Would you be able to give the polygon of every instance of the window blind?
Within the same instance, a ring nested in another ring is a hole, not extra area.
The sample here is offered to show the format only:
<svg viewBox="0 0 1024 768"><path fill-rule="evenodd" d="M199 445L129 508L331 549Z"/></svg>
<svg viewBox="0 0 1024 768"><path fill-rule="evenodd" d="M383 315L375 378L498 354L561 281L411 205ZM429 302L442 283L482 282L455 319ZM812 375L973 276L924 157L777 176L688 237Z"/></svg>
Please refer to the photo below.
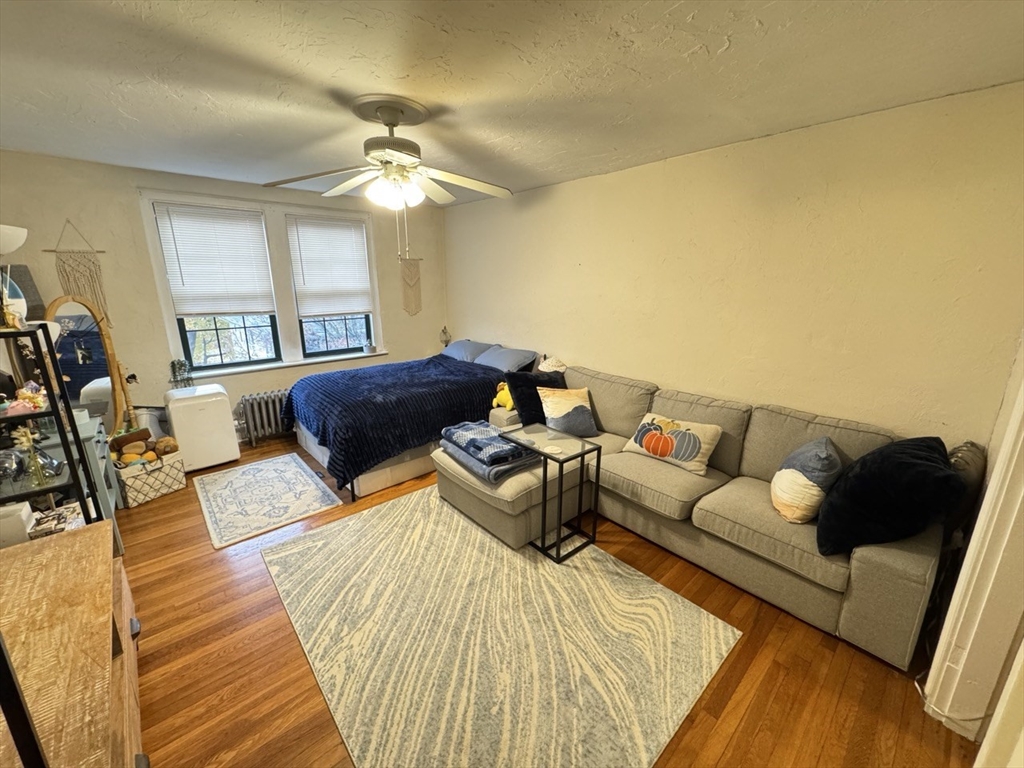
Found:
<svg viewBox="0 0 1024 768"><path fill-rule="evenodd" d="M226 314L275 314L275 309L263 215L257 211L158 202L153 205L174 308L178 316Z"/></svg>
<svg viewBox="0 0 1024 768"><path fill-rule="evenodd" d="M371 313L373 308L365 228L363 221L319 218L289 215L286 219L296 297L300 317L309 317L353 313Z"/></svg>

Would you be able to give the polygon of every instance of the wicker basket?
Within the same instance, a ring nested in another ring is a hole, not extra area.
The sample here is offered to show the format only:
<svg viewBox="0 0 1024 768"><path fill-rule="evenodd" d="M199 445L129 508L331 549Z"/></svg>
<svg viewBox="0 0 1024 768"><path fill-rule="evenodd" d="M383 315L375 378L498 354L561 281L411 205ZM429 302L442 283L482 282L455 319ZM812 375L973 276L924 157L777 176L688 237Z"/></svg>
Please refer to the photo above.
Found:
<svg viewBox="0 0 1024 768"><path fill-rule="evenodd" d="M168 453L156 461L151 463L131 465L122 469L117 469L118 480L122 501L125 507L132 508L186 487L186 479L184 465L180 452Z"/></svg>

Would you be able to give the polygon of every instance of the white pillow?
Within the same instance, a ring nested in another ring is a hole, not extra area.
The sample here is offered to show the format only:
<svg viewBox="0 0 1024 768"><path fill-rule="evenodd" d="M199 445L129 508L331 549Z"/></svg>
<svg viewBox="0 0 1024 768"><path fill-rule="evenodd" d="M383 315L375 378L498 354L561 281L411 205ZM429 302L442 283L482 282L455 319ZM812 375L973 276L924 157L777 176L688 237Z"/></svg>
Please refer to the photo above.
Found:
<svg viewBox="0 0 1024 768"><path fill-rule="evenodd" d="M566 364L556 357L547 357L537 366L537 370L541 372L564 372L567 368Z"/></svg>

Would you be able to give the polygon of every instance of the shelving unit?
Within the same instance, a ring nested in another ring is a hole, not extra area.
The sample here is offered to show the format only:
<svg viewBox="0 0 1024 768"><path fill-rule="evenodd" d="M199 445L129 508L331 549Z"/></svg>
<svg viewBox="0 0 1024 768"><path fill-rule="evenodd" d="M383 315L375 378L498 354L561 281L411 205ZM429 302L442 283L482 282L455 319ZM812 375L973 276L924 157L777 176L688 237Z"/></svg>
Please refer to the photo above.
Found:
<svg viewBox="0 0 1024 768"><path fill-rule="evenodd" d="M46 324L31 324L27 330L0 330L0 340L11 340L17 346L26 339L35 359L37 371L31 378L46 390L50 408L41 411L0 416L0 428L12 429L23 424L50 418L58 441L52 447L59 446L66 465L60 474L41 485L33 485L29 475L16 481L0 483L0 505L60 492L73 492L75 500L79 502L86 525L102 520L102 509L96 483L90 471L89 462L73 459L87 456L78 426L73 417L70 399L60 371L58 359ZM87 499L96 500L91 508Z"/></svg>
<svg viewBox="0 0 1024 768"><path fill-rule="evenodd" d="M114 511L121 507L121 503L116 474L110 455L106 434L102 421L99 417L94 417L87 422L78 424L89 474L94 481L97 489L94 505L98 502L99 517L113 522L115 551L118 555L123 554L123 547ZM52 457L67 459L57 435L52 435L38 445Z"/></svg>

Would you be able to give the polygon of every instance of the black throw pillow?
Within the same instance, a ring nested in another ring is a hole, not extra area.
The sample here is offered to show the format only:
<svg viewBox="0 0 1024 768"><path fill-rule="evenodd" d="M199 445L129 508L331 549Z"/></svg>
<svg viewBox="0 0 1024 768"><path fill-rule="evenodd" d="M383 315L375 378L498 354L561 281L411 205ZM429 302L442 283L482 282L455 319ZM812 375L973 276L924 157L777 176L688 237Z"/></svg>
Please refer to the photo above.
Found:
<svg viewBox="0 0 1024 768"><path fill-rule="evenodd" d="M923 531L934 521L943 519L957 508L966 490L964 481L951 466L943 441L937 437L924 437L898 441L871 451L850 464L842 473L824 499L817 523L817 546L822 555L845 554L862 545L892 542L913 536Z"/></svg>
<svg viewBox="0 0 1024 768"><path fill-rule="evenodd" d="M537 387L567 389L563 373L559 371L533 373L511 372L506 373L506 382L514 404L524 426L536 423L545 423L545 416L541 400L537 392Z"/></svg>

